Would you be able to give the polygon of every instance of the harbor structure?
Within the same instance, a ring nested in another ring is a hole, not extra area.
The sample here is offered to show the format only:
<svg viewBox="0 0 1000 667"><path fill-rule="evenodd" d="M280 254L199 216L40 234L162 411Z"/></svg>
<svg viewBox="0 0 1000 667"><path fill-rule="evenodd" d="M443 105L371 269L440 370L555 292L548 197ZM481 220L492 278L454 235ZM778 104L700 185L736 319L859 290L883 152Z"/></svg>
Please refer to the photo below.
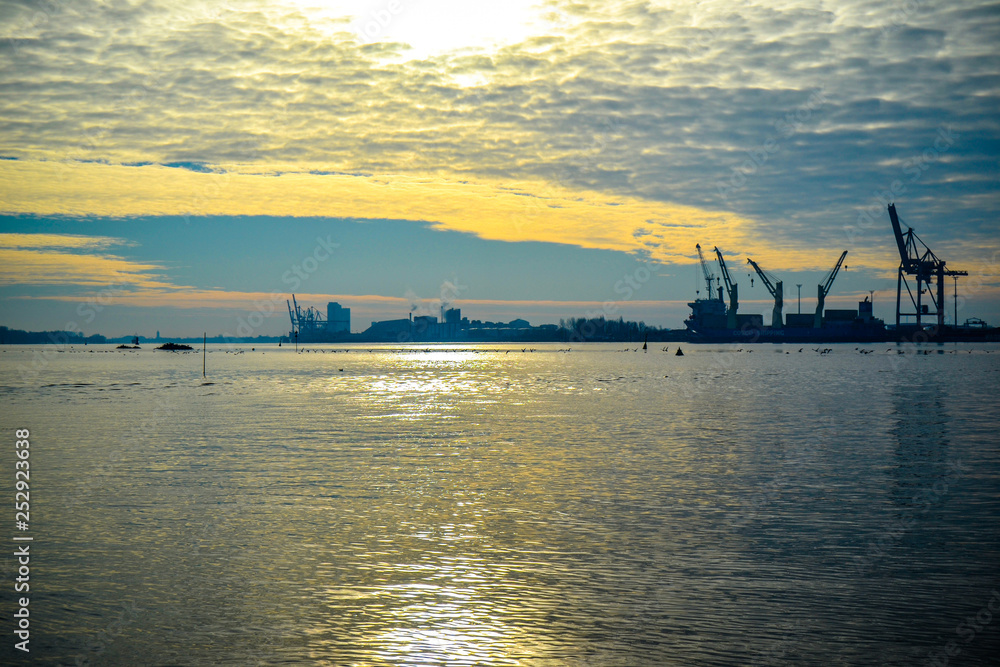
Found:
<svg viewBox="0 0 1000 667"><path fill-rule="evenodd" d="M294 293L290 302L286 301L292 328L288 336L303 342L331 342L345 339L350 336L351 318L351 310L336 302L328 302L325 316L315 307L302 308L298 303Z"/></svg>
<svg viewBox="0 0 1000 667"><path fill-rule="evenodd" d="M993 339L999 332L974 318L962 326L945 327L945 278L954 278L957 317L957 279L968 272L949 269L910 228L904 233L894 204L888 204L888 213L901 259L897 274L896 322L895 327L874 316L872 296L867 296L854 308L826 309L826 302L849 251L843 251L817 288L816 307L814 313L801 313L801 288L797 313L784 313L784 280L762 268L753 258L746 258L773 300L769 325L765 326L762 314L740 312L740 290L720 247L713 247L718 278L706 258L699 243L695 247L705 286L705 295L696 287L696 298L687 305L692 309L681 330L647 328L640 322L639 329L653 332L658 339L697 342L870 342L900 340L938 340ZM351 309L334 302L328 303L325 314L313 307L300 307L293 293L288 309L292 329L288 336L302 342L445 342L577 340L620 340L622 333L608 333L615 323L600 318L588 323L583 334L575 326L542 325L534 328L528 321L517 318L508 323L472 321L462 316L461 311L443 302L428 311L415 305L408 317L374 322L362 333L351 333ZM902 302L904 289L914 310L908 311ZM915 279L915 288L910 287L909 279Z"/></svg>
<svg viewBox="0 0 1000 667"><path fill-rule="evenodd" d="M898 214L894 204L890 202L888 209L894 235L901 260L897 273L896 328L906 325L902 318L913 318L912 326L917 329L922 329L925 318L936 317L936 325L939 330L944 330L945 298L945 277L955 277L957 293L957 277L969 275L966 271L947 269L945 261L937 257L925 243L917 236L911 227L903 234ZM914 311L905 313L902 301L902 294L904 287ZM915 278L915 289L910 288L908 276ZM928 294L929 304L923 300L924 293ZM957 326L957 309L955 325ZM936 284L936 290L931 288Z"/></svg>
<svg viewBox="0 0 1000 667"><path fill-rule="evenodd" d="M957 326L957 278L968 275L966 271L950 270L910 228L904 233L894 204L889 203L888 213L901 260L897 272L896 320L894 327L887 327L882 320L875 317L870 296L859 302L857 309L825 309L825 302L849 251L844 250L822 283L817 286L817 305L813 315L800 313L790 313L783 317L783 282L764 270L751 258L747 259L774 300L770 326L764 326L762 315L739 313L739 290L729 271L720 248L714 248L722 283L713 296L713 283L719 285L698 244L696 250L706 283L708 298L699 298L701 290L696 290L696 299L688 304L692 311L685 324L694 341L786 342L861 342L895 340L947 340L971 337L976 329ZM955 280L956 326L945 327L945 283L948 276ZM903 302L904 289L910 301L911 311ZM908 278L914 279L916 285L911 288Z"/></svg>

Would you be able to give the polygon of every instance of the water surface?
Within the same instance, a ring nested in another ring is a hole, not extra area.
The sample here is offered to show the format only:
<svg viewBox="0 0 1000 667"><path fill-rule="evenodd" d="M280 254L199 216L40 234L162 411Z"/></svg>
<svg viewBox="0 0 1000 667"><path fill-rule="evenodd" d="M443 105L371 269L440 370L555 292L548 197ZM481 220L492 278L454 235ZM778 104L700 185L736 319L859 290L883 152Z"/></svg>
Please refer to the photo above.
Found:
<svg viewBox="0 0 1000 667"><path fill-rule="evenodd" d="M959 625L985 608L1000 585L1000 437L997 432L1000 345L888 346L681 346L671 343L642 352L636 344L367 346L323 345L298 353L284 346L209 347L205 380L200 352L115 351L110 347L0 347L4 433L28 427L32 434L32 658L54 664L89 664L576 665L922 664L954 640L962 652L947 664L987 664L998 652L1000 614L969 637ZM12 441L3 464L13 471Z"/></svg>

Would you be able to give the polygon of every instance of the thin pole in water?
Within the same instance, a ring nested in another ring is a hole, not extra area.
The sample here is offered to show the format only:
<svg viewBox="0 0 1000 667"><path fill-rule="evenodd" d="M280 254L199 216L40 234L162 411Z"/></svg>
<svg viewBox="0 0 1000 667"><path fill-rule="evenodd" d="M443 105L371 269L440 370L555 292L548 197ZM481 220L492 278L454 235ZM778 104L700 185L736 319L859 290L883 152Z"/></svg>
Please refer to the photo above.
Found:
<svg viewBox="0 0 1000 667"><path fill-rule="evenodd" d="M956 327L958 326L957 317L957 308L958 304L957 297L957 283L958 275L953 276L954 284L954 296L953 300L954 306L954 326Z"/></svg>
<svg viewBox="0 0 1000 667"><path fill-rule="evenodd" d="M203 332L203 378L207 377L206 376L207 356L207 332Z"/></svg>

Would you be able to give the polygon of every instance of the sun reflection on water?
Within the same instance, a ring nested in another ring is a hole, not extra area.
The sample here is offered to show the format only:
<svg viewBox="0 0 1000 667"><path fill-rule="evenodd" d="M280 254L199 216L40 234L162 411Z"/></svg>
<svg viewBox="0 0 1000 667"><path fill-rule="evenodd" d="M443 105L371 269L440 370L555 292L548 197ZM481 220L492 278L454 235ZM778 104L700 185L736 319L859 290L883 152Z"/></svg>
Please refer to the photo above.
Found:
<svg viewBox="0 0 1000 667"><path fill-rule="evenodd" d="M529 654L531 639L524 630L503 620L503 600L492 600L489 595L495 576L484 559L468 555L442 556L434 557L434 564L401 564L391 568L398 574L405 572L411 577L417 576L420 580L379 586L372 595L387 602L377 623L386 627L366 641L365 652L375 658L394 664L409 665L445 664L450 665L519 665L517 657ZM427 531L413 536L430 542L436 551L445 542L458 542L475 539L477 535L462 530L472 529L471 525L459 526L444 524L434 537Z"/></svg>
<svg viewBox="0 0 1000 667"><path fill-rule="evenodd" d="M519 653L516 649L519 631L492 616L489 612L491 606L478 599L475 589L424 585L412 585L405 591L396 590L394 594L410 603L392 613L393 628L378 635L372 640L372 654L395 664L415 665L428 663L457 665L472 664L488 664L495 665L518 664L508 656Z"/></svg>

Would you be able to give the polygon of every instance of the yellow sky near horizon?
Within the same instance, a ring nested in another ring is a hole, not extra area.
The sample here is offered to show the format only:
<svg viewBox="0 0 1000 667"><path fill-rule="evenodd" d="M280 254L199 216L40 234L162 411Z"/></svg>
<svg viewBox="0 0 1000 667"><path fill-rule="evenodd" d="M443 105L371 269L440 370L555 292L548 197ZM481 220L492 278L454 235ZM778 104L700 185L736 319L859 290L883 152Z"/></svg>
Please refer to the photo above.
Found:
<svg viewBox="0 0 1000 667"><path fill-rule="evenodd" d="M291 166L276 169L274 174L242 173L231 166L226 173L204 173L181 168L35 161L0 161L0 178L8 185L0 193L0 212L58 216L252 216L399 219L429 222L434 229L470 233L489 240L547 242L636 254L668 266L695 263L694 245L700 242L714 270L713 243L724 247L732 271L740 271L747 255L756 257L769 271L829 269L816 263L838 256L839 248L811 249L767 246L767 236L756 232L754 221L730 213L574 190L544 182L459 181L441 176L316 174ZM43 234L0 234L0 284L78 285L92 290L31 298L69 302L89 302L113 286L115 304L139 307L202 308L251 311L273 298L271 294L195 287L171 283L161 265L131 261L108 253L110 247L132 243L124 239ZM362 313L404 307L408 300L394 295L303 295L303 302L345 301ZM543 300L468 300L467 307L570 307L600 311L603 303L587 300L558 302ZM852 249L848 264L854 268L871 268L886 278L895 278L893 258ZM686 303L687 300L630 302L631 309ZM830 301L848 304L866 294L842 293ZM991 284L978 288L979 297L1000 294Z"/></svg>
<svg viewBox="0 0 1000 667"><path fill-rule="evenodd" d="M741 254L755 256L771 270L814 270L826 268L816 262L839 255L839 249L782 247L756 231L754 221L733 213L570 188L542 181L463 180L439 175L386 174L366 175L311 173L295 166L276 166L271 173L203 173L181 168L36 161L0 161L0 179L8 185L0 193L0 212L12 214L125 217L140 216L240 216L319 217L414 220L430 223L435 229L470 233L485 239L512 242L535 241L633 253L663 264L690 264L696 261L694 246L699 242L707 252L716 243L742 264ZM860 250L852 253L851 264L886 270L893 268L887 258Z"/></svg>

